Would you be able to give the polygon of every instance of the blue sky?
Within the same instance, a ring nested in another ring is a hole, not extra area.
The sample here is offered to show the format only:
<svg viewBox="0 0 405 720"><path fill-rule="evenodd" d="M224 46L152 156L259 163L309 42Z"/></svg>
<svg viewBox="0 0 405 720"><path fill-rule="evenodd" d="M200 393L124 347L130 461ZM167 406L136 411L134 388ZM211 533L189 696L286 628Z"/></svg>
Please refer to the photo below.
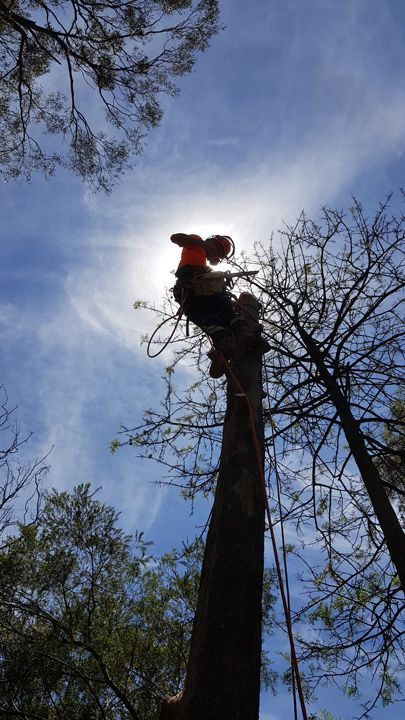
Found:
<svg viewBox="0 0 405 720"><path fill-rule="evenodd" d="M171 232L224 233L234 236L238 249L250 249L255 241L266 241L284 220L293 220L302 209L315 216L322 205L350 207L352 192L370 209L389 192L403 186L405 131L404 39L405 5L401 0L260 0L225 0L221 5L226 30L213 40L210 49L198 58L194 73L181 79L179 97L164 100L165 115L160 127L150 134L142 157L109 197L94 195L74 177L61 172L48 182L36 176L30 185L9 182L1 187L0 304L0 382L5 385L23 426L34 433L28 454L41 457L52 448L50 484L65 489L85 480L101 486L103 498L122 512L122 523L128 531L140 528L163 550L194 534L194 527L207 511L204 505L194 517L175 491L155 487L160 468L137 461L132 450L125 449L112 456L107 449L121 422L131 425L159 397L162 368L170 362L170 353L148 361L139 336L154 329L155 318L132 311L133 300L141 297L158 302L166 286L170 287L179 252L169 241ZM287 696L263 699L262 720L276 720L289 716ZM399 720L399 707L380 711L379 717ZM192 368L184 371L184 384L192 377ZM343 718L354 711L338 706ZM333 710L325 696L319 706Z"/></svg>

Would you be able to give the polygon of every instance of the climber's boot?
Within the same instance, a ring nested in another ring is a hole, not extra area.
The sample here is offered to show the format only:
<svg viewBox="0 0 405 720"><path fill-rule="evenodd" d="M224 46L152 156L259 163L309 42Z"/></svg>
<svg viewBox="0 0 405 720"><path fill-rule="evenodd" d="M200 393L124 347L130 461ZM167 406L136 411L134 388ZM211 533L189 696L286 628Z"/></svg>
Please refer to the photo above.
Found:
<svg viewBox="0 0 405 720"><path fill-rule="evenodd" d="M211 339L214 347L207 353L211 361L209 372L210 377L214 378L218 378L225 374L225 363L233 356L235 349L235 344L233 335L228 329L223 329L210 334Z"/></svg>

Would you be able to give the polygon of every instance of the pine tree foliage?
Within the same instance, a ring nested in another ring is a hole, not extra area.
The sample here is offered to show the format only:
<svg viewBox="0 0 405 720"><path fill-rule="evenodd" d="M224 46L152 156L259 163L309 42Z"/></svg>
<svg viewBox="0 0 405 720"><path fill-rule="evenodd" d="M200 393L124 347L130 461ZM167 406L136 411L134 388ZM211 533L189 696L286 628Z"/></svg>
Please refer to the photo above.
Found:
<svg viewBox="0 0 405 720"><path fill-rule="evenodd" d="M161 561L150 557L148 544L140 533L132 539L116 527L117 516L114 510L95 499L88 485L77 486L72 494L53 492L48 496L40 520L34 525L21 525L19 534L0 556L0 593L1 659L0 716L55 717L112 719L123 718L155 719L162 699L166 693L178 690L183 674L197 588L201 547L198 542L178 555L169 552Z"/></svg>
<svg viewBox="0 0 405 720"><path fill-rule="evenodd" d="M178 693L184 681L191 631L197 598L200 569L204 546L200 539L158 558L151 555L150 546L141 533L129 537L117 525L117 512L100 502L88 484L77 486L72 493L53 491L47 495L42 512L34 524L20 524L18 534L9 539L0 555L0 717L53 718L112 720L156 720L164 696ZM271 630L273 598L271 591L272 576L267 573L264 608L265 627ZM273 680L269 661L264 661L264 680L270 684Z"/></svg>
<svg viewBox="0 0 405 720"><path fill-rule="evenodd" d="M162 116L161 93L176 94L176 78L192 70L197 52L205 50L211 38L219 29L217 0L147 0L118 2L114 0L51 0L45 2L34 0L0 0L0 166L4 179L20 176L30 177L33 171L40 170L49 176L58 164L68 167L97 188L108 190L116 177L127 167L133 156L140 152L145 132L158 124ZM58 136L57 143L49 136Z"/></svg>

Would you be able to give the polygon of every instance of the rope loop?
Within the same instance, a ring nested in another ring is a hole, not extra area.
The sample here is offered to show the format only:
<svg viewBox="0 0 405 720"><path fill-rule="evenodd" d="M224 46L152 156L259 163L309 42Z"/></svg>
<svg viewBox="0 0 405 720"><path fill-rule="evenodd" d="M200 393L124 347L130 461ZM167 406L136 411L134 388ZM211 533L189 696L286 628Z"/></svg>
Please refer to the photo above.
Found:
<svg viewBox="0 0 405 720"><path fill-rule="evenodd" d="M181 301L180 306L177 312L173 315L166 319L158 325L154 331L149 339L147 346L147 354L149 358L156 358L164 351L171 341L176 331L181 320L182 319L185 301L185 296ZM177 320L171 333L169 337L165 342L162 348L156 353L152 354L150 349L154 338L156 334L166 323L170 321L177 317Z"/></svg>

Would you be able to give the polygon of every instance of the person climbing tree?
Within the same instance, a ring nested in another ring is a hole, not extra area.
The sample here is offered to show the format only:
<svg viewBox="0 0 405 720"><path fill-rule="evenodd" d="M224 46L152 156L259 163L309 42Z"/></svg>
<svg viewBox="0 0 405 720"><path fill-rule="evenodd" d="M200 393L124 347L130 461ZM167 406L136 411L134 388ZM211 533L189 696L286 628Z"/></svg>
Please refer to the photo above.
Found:
<svg viewBox="0 0 405 720"><path fill-rule="evenodd" d="M223 358L230 360L236 352L253 346L264 354L269 348L268 344L261 336L261 325L255 320L248 320L239 314L237 305L233 302L225 287L223 273L212 273L206 262L214 266L232 254L234 244L229 236L215 235L204 240L197 234L176 233L171 235L171 241L182 248L181 258L176 273L177 281L173 289L174 299L181 304L185 316L203 330L210 338L214 347L208 354L211 360L210 377L217 378L224 374Z"/></svg>

